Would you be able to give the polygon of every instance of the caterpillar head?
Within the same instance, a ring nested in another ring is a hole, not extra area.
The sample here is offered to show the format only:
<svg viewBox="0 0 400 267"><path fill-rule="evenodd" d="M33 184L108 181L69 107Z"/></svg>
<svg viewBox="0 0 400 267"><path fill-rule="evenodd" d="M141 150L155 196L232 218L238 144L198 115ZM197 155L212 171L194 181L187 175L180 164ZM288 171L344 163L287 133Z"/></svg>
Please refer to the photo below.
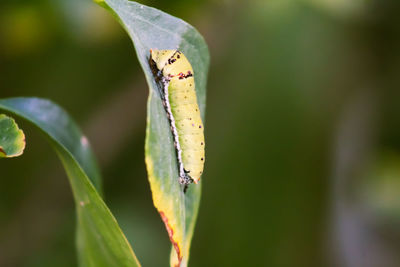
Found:
<svg viewBox="0 0 400 267"><path fill-rule="evenodd" d="M158 70L162 70L164 67L168 62L168 61L173 55L176 51L177 50L161 50L151 49L150 52L150 58L154 61L156 65Z"/></svg>

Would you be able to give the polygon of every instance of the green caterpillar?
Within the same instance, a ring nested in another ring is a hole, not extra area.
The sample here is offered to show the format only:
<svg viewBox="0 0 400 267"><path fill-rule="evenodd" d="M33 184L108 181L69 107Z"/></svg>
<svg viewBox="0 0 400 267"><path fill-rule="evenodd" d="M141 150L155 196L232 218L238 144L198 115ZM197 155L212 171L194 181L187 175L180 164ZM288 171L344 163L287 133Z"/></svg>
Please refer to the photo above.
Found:
<svg viewBox="0 0 400 267"><path fill-rule="evenodd" d="M174 144L177 154L177 158L179 170L179 182L185 185L185 190L187 185L193 182L197 184L203 172L205 157L205 151L204 130L197 101L195 88L193 68L184 54L177 50L150 50L150 65L154 75L159 85L161 95L166 112L169 119L174 140Z"/></svg>

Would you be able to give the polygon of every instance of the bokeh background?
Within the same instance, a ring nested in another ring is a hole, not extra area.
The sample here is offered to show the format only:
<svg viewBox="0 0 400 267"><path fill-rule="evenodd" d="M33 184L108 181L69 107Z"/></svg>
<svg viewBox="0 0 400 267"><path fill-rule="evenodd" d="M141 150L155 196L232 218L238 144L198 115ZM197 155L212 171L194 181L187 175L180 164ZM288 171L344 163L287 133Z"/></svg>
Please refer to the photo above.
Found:
<svg viewBox="0 0 400 267"><path fill-rule="evenodd" d="M208 42L211 55L208 89L206 124L207 156L202 201L191 253L190 266L277 266L400 267L400 74L400 2L395 0L292 0L207 1L184 0L158 1L141 1L184 19L199 29ZM120 223L143 266L167 266L170 246L164 226L152 204L144 163L145 107L148 90L130 39L110 14L89 0L0 0L0 97L35 96L51 99L65 108L78 122L91 141L103 172L106 201ZM17 120L27 135L27 148L23 157L0 161L0 266L76 266L74 241L75 215L71 192L60 162L40 133L22 120Z"/></svg>

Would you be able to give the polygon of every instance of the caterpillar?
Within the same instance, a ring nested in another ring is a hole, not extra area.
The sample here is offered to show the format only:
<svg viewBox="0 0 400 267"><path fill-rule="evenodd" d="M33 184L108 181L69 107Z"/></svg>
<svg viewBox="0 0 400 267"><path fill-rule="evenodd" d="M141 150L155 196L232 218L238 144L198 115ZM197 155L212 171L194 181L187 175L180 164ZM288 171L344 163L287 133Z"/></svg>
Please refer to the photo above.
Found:
<svg viewBox="0 0 400 267"><path fill-rule="evenodd" d="M177 158L179 173L179 183L185 185L185 192L188 185L193 182L197 184L203 172L205 157L205 149L204 130L196 95L193 69L190 63L184 54L177 50L150 50L150 54L149 63L159 88L163 104L169 120L174 142Z"/></svg>

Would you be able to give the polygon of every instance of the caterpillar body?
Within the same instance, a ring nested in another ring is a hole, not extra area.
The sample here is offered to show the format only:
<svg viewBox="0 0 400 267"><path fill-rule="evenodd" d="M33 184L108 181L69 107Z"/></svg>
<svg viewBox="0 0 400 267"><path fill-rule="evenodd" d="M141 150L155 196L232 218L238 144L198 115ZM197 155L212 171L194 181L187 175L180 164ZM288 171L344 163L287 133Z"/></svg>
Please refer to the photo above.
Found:
<svg viewBox="0 0 400 267"><path fill-rule="evenodd" d="M193 182L197 184L203 171L205 158L205 151L204 130L196 95L193 69L190 63L184 54L177 50L150 50L150 57L149 62L157 83L159 87L161 98L169 120L176 150L179 173L179 183L185 185L185 191L188 184Z"/></svg>

